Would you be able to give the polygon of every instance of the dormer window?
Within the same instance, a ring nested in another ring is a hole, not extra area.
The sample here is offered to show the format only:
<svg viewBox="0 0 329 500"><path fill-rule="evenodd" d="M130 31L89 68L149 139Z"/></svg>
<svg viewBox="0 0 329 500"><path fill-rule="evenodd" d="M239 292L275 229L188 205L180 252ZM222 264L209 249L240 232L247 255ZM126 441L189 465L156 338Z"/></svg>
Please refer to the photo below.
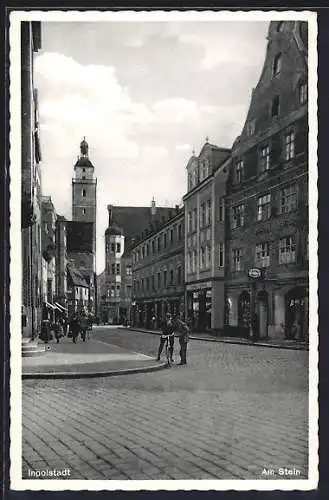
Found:
<svg viewBox="0 0 329 500"><path fill-rule="evenodd" d="M276 31L279 32L283 31L284 23L284 21L279 21L281 22L278 22L277 26Z"/></svg>
<svg viewBox="0 0 329 500"><path fill-rule="evenodd" d="M247 136L249 137L253 135L255 131L255 120L252 120L248 122L246 128Z"/></svg>
<svg viewBox="0 0 329 500"><path fill-rule="evenodd" d="M240 184L242 182L243 178L244 165L244 161L243 160L239 160L236 164L235 174L235 180L236 184Z"/></svg>
<svg viewBox="0 0 329 500"><path fill-rule="evenodd" d="M273 118L278 116L279 114L279 109L280 101L279 96L277 96L272 100L271 111L271 117Z"/></svg>
<svg viewBox="0 0 329 500"><path fill-rule="evenodd" d="M280 73L281 69L282 60L282 56L281 53L277 53L279 54L276 54L273 63L273 77Z"/></svg>
<svg viewBox="0 0 329 500"><path fill-rule="evenodd" d="M307 82L301 82L299 86L299 101L300 105L302 105L306 103L308 99L308 93Z"/></svg>

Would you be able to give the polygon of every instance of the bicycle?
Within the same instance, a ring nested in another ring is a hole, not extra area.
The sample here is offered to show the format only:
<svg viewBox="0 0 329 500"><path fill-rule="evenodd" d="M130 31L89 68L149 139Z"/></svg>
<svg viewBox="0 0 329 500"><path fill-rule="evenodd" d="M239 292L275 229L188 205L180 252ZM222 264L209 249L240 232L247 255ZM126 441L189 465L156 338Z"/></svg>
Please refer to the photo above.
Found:
<svg viewBox="0 0 329 500"><path fill-rule="evenodd" d="M173 333L162 337L166 339L165 346L165 352L168 366L170 366L171 367L173 363L172 353L170 351L170 343L169 341L170 337L173 337Z"/></svg>

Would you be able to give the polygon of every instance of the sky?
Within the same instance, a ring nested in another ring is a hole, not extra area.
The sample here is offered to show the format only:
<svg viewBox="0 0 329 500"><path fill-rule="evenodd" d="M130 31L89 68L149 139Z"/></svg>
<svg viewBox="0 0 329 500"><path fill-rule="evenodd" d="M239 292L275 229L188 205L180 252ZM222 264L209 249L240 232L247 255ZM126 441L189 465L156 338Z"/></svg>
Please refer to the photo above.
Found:
<svg viewBox="0 0 329 500"><path fill-rule="evenodd" d="M89 144L89 157L94 165L97 182L97 272L103 271L105 262L104 232L108 223L107 205L150 206L153 196L158 206L181 205L186 189L186 166L194 148L198 155L206 139L217 146L230 147L243 128L250 101L252 88L256 86L264 63L269 23L263 21L131 22L52 22L42 22L42 47L35 59L35 85L39 93L40 133L42 157L42 190L44 195L50 195L54 203L57 213L71 219L71 182L81 140L85 136Z"/></svg>

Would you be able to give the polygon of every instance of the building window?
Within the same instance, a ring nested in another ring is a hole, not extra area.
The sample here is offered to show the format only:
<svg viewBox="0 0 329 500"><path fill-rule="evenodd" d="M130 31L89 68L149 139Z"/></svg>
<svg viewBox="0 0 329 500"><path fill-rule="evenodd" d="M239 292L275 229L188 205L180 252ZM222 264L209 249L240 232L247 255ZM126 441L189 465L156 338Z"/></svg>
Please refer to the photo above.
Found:
<svg viewBox="0 0 329 500"><path fill-rule="evenodd" d="M188 232L191 232L192 230L192 212L188 212L187 217L187 222Z"/></svg>
<svg viewBox="0 0 329 500"><path fill-rule="evenodd" d="M240 248L235 248L237 249L232 249L232 270L235 271L242 271L243 269L243 250Z"/></svg>
<svg viewBox="0 0 329 500"><path fill-rule="evenodd" d="M271 110L271 114L272 118L277 117L279 114L279 109L280 101L279 96L276 96L272 101Z"/></svg>
<svg viewBox="0 0 329 500"><path fill-rule="evenodd" d="M292 131L285 135L285 160L287 161L293 158L295 153L295 135L294 131Z"/></svg>
<svg viewBox="0 0 329 500"><path fill-rule="evenodd" d="M157 286L159 290L161 287L161 274L159 271L157 274Z"/></svg>
<svg viewBox="0 0 329 500"><path fill-rule="evenodd" d="M268 145L265 146L260 149L260 170L261 172L266 171L270 168L270 149Z"/></svg>
<svg viewBox="0 0 329 500"><path fill-rule="evenodd" d="M192 181L192 176L191 172L188 172L188 191L190 191L191 190L193 186Z"/></svg>
<svg viewBox="0 0 329 500"><path fill-rule="evenodd" d="M174 230L172 229L170 229L170 244L173 244L174 238Z"/></svg>
<svg viewBox="0 0 329 500"><path fill-rule="evenodd" d="M82 189L82 196L85 197L86 197L86 189Z"/></svg>
<svg viewBox="0 0 329 500"><path fill-rule="evenodd" d="M131 276L132 274L132 270L131 266L126 266L126 274L127 276Z"/></svg>
<svg viewBox="0 0 329 500"><path fill-rule="evenodd" d="M282 214L291 212L296 210L297 208L297 186L298 185L294 184L283 188L280 192L280 213Z"/></svg>
<svg viewBox="0 0 329 500"><path fill-rule="evenodd" d="M211 267L211 249L210 245L207 245L206 248L205 259L206 263L206 267Z"/></svg>
<svg viewBox="0 0 329 500"><path fill-rule="evenodd" d="M197 260L197 254L196 250L193 250L192 255L192 272L194 273L196 272Z"/></svg>
<svg viewBox="0 0 329 500"><path fill-rule="evenodd" d="M113 284L111 287L111 297L114 297L115 293L115 287Z"/></svg>
<svg viewBox="0 0 329 500"><path fill-rule="evenodd" d="M219 243L218 248L218 261L219 267L224 267L224 243Z"/></svg>
<svg viewBox="0 0 329 500"><path fill-rule="evenodd" d="M268 194L258 198L258 203L257 220L260 221L266 220L270 218L271 214L271 194Z"/></svg>
<svg viewBox="0 0 329 500"><path fill-rule="evenodd" d="M155 243L153 239L151 243L152 254L156 253L155 252Z"/></svg>
<svg viewBox="0 0 329 500"><path fill-rule="evenodd" d="M240 184L242 182L244 174L244 162L243 160L239 160L236 165L235 172L235 180L236 184Z"/></svg>
<svg viewBox="0 0 329 500"><path fill-rule="evenodd" d="M158 253L161 249L161 241L159 236L157 239L157 247Z"/></svg>
<svg viewBox="0 0 329 500"><path fill-rule="evenodd" d="M115 244L113 243L111 243L111 252L115 252Z"/></svg>
<svg viewBox="0 0 329 500"><path fill-rule="evenodd" d="M177 271L177 284L180 285L182 284L182 270L181 266L178 266Z"/></svg>
<svg viewBox="0 0 329 500"><path fill-rule="evenodd" d="M255 120L248 121L246 129L247 135L249 137L253 135L255 131Z"/></svg>
<svg viewBox="0 0 329 500"><path fill-rule="evenodd" d="M83 174L82 179L83 180L87 179L86 178Z"/></svg>
<svg viewBox="0 0 329 500"><path fill-rule="evenodd" d="M146 291L149 291L149 277L146 277Z"/></svg>
<svg viewBox="0 0 329 500"><path fill-rule="evenodd" d="M167 286L167 271L166 269L163 273L163 283L165 289Z"/></svg>
<svg viewBox="0 0 329 500"><path fill-rule="evenodd" d="M85 215L86 211L86 210L84 207L82 210L82 214Z"/></svg>
<svg viewBox="0 0 329 500"><path fill-rule="evenodd" d="M232 229L245 226L244 225L244 215L245 211L244 208L244 204L242 204L232 208Z"/></svg>
<svg viewBox="0 0 329 500"><path fill-rule="evenodd" d="M174 281L174 272L171 268L170 273L170 285L173 285Z"/></svg>
<svg viewBox="0 0 329 500"><path fill-rule="evenodd" d="M205 248L203 247L201 247L200 252L200 269L203 269L205 266Z"/></svg>
<svg viewBox="0 0 329 500"><path fill-rule="evenodd" d="M270 263L270 244L267 242L263 242L261 243L256 245L256 251L255 262L256 266L261 267L268 267Z"/></svg>
<svg viewBox="0 0 329 500"><path fill-rule="evenodd" d="M223 222L225 219L225 201L223 197L222 196L219 200L218 207L218 221Z"/></svg>
<svg viewBox="0 0 329 500"><path fill-rule="evenodd" d="M149 254L149 243L147 243L145 247L146 249L146 255L148 258Z"/></svg>
<svg viewBox="0 0 329 500"><path fill-rule="evenodd" d="M206 205L203 201L200 206L200 227L204 227L206 218Z"/></svg>
<svg viewBox="0 0 329 500"><path fill-rule="evenodd" d="M207 201L206 214L206 225L210 225L212 221L211 213L212 211L212 201L210 200Z"/></svg>
<svg viewBox="0 0 329 500"><path fill-rule="evenodd" d="M306 103L308 99L308 91L307 84L308 83L304 82L299 85L299 103L302 105Z"/></svg>
<svg viewBox="0 0 329 500"><path fill-rule="evenodd" d="M273 63L273 76L275 76L280 73L281 69L282 60L282 56L281 53L279 53L275 55Z"/></svg>
<svg viewBox="0 0 329 500"><path fill-rule="evenodd" d="M120 295L120 285L116 285L116 296L119 297Z"/></svg>
<svg viewBox="0 0 329 500"><path fill-rule="evenodd" d="M163 234L163 248L166 248L167 244L167 234L165 231Z"/></svg>
<svg viewBox="0 0 329 500"><path fill-rule="evenodd" d="M151 290L154 291L155 289L155 278L153 274L151 277Z"/></svg>
<svg viewBox="0 0 329 500"><path fill-rule="evenodd" d="M178 240L179 242L182 238L182 225L180 224L179 223L177 228L178 234Z"/></svg>
<svg viewBox="0 0 329 500"><path fill-rule="evenodd" d="M111 271L112 275L115 275L115 264L112 264L111 267Z"/></svg>
<svg viewBox="0 0 329 500"><path fill-rule="evenodd" d="M122 244L118 243L116 245L116 252L119 253L121 252L121 245Z"/></svg>
<svg viewBox="0 0 329 500"><path fill-rule="evenodd" d="M116 275L120 275L120 265L118 262L116 265Z"/></svg>
<svg viewBox="0 0 329 500"><path fill-rule="evenodd" d="M286 237L279 240L279 264L285 264L292 263L296 261L296 246L295 235L287 237Z"/></svg>
<svg viewBox="0 0 329 500"><path fill-rule="evenodd" d="M86 170L86 169L84 167L82 170L84 174Z"/></svg>
<svg viewBox="0 0 329 500"><path fill-rule="evenodd" d="M188 253L187 256L187 272L190 273L191 271L191 253Z"/></svg>

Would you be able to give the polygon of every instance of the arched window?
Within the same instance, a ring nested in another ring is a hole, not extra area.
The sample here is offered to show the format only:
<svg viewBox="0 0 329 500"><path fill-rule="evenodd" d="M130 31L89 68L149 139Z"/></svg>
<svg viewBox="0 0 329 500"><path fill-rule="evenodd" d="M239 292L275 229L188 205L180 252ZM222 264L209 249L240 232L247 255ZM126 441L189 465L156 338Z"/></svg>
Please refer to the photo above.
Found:
<svg viewBox="0 0 329 500"><path fill-rule="evenodd" d="M275 55L273 63L273 76L274 76L280 73L281 69L282 57L281 53L279 53Z"/></svg>

